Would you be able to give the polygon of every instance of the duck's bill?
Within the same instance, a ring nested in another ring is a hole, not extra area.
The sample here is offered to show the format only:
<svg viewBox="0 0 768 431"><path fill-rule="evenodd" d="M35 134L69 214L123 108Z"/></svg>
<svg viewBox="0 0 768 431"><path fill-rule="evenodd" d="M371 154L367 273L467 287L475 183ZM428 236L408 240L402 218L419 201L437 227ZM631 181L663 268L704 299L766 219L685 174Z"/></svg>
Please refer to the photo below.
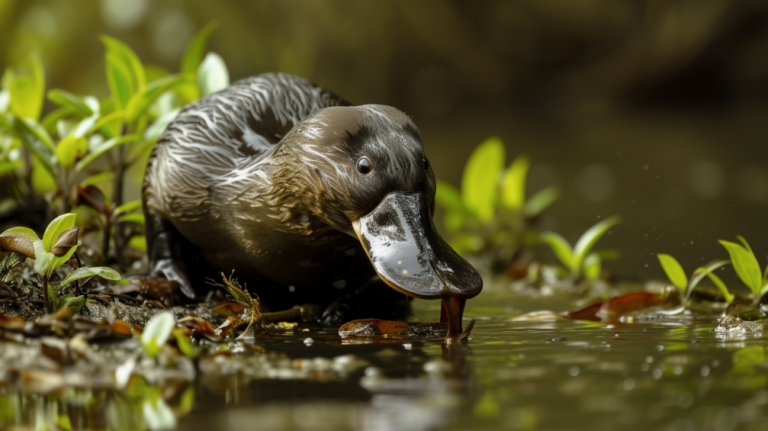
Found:
<svg viewBox="0 0 768 431"><path fill-rule="evenodd" d="M465 301L477 295L482 289L482 280L478 272L446 243L435 228L426 199L422 194L389 193L371 212L353 221L354 229L377 273L388 285L401 292L417 298L443 300L445 319L449 325L448 342L462 337L461 321Z"/></svg>

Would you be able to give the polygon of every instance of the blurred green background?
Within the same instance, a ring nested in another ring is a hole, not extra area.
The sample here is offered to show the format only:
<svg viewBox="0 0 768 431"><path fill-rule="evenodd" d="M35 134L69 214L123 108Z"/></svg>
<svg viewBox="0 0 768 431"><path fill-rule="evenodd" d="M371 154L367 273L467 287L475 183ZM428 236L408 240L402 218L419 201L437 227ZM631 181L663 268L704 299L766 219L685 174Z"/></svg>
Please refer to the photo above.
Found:
<svg viewBox="0 0 768 431"><path fill-rule="evenodd" d="M508 158L525 152L534 159L528 186L531 192L556 183L564 194L541 221L542 230L557 230L571 241L601 218L620 213L625 221L600 243L620 251L623 259L605 265L615 273L645 277L664 277L654 253L673 253L688 270L726 253L715 240L745 235L763 263L768 251L768 120L768 2L756 0L617 1L613 0L431 1L298 1L0 0L0 70L20 62L32 49L39 49L44 59L48 88L61 88L77 94L108 95L100 34L110 34L128 43L145 62L176 71L184 48L195 32L211 20L219 23L208 48L224 57L233 80L268 71L281 71L304 76L357 104L376 103L394 105L412 116L420 128L437 177L458 185L463 165L472 149L487 136L499 135L506 143Z"/></svg>

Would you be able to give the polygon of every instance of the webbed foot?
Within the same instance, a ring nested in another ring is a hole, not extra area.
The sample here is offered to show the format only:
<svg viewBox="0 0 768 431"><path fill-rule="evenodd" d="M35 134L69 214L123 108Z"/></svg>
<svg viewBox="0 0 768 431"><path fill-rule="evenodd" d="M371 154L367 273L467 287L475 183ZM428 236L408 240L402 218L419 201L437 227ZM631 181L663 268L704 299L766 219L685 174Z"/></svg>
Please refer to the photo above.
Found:
<svg viewBox="0 0 768 431"><path fill-rule="evenodd" d="M198 296L187 274L186 267L181 259L166 258L152 261L149 276L152 277L164 278L171 281L177 282L182 293L189 299L198 299Z"/></svg>

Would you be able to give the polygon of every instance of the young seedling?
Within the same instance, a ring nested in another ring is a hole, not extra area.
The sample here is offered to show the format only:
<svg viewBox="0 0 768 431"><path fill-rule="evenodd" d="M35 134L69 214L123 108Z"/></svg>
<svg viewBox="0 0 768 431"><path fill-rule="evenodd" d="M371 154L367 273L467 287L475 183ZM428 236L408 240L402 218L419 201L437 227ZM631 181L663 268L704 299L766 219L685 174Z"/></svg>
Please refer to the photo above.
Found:
<svg viewBox="0 0 768 431"><path fill-rule="evenodd" d="M46 94L56 108L41 119L42 106L46 95L44 70L40 56L33 53L20 67L7 69L3 75L0 93L0 173L7 172L25 179L24 183L14 181L19 189L16 200L30 206L35 194L47 194L48 206L61 213L70 212L79 187L105 173L112 173L112 201L118 209L124 204L123 194L126 173L130 167L146 160L160 135L182 106L229 85L229 76L223 60L215 54L205 55L205 46L216 24L209 24L194 37L184 54L179 74L169 74L155 67L144 65L132 49L115 38L104 36L106 80L111 94L110 99L100 100L93 96L78 96L63 90L52 90ZM121 267L125 266L123 250L128 242L124 238L122 220L115 220L113 227L116 259ZM93 162L109 154L109 171L93 174ZM105 235L107 245L110 235L108 231ZM22 156L15 150L23 147Z"/></svg>
<svg viewBox="0 0 768 431"><path fill-rule="evenodd" d="M612 227L621 222L620 216L612 216L596 224L586 231L579 239L574 248L560 235L553 232L546 232L541 234L541 239L548 244L560 261L570 273L570 275L574 280L578 280L581 276L583 270L591 279L598 278L600 269L601 253L597 252L590 253L590 251L597 241Z"/></svg>
<svg viewBox="0 0 768 431"><path fill-rule="evenodd" d="M535 236L528 228L527 223L539 215L559 197L559 190L555 187L545 188L528 199L526 195L526 179L530 165L530 159L524 155L517 156L508 168L504 169L505 151L504 145L498 137L491 137L482 142L471 154L464 168L460 190L442 181L437 181L436 205L445 210L443 223L448 231L455 234L450 243L461 254L489 251L496 253L499 260L511 260L512 256L519 245L527 243Z"/></svg>
<svg viewBox="0 0 768 431"><path fill-rule="evenodd" d="M175 319L172 313L164 311L155 315L147 324L141 336L141 341L145 349L146 354L151 358L155 358L159 353L162 347L166 342L170 336L175 325Z"/></svg>
<svg viewBox="0 0 768 431"><path fill-rule="evenodd" d="M695 270L690 279L686 275L682 267L676 259L670 255L661 253L657 255L661 265L672 284L680 290L682 297L682 305L686 305L693 290L705 276L709 276L718 288L729 305L733 300L735 296L727 290L722 281L712 272L730 262L727 260L722 260L713 262L704 267L700 267Z"/></svg>
<svg viewBox="0 0 768 431"><path fill-rule="evenodd" d="M35 260L34 270L41 277L45 310L48 314L55 310L53 306L65 305L50 284L51 279L56 269L64 264L69 263L77 248L78 228L74 226L76 215L70 213L59 216L50 223L41 240L32 229L20 227L8 229L0 235L0 251L7 251L14 252ZM59 286L63 287L77 280L89 277L96 276L115 281L122 281L119 273L111 268L100 267L78 268L62 280ZM68 303L75 298L66 298Z"/></svg>
<svg viewBox="0 0 768 431"><path fill-rule="evenodd" d="M765 272L761 272L760 266L751 248L745 239L741 236L736 236L742 245L728 241L720 240L719 243L725 247L729 254L734 268L738 276L742 281L751 291L753 295L753 306L757 307L762 297L768 290L768 267L766 267ZM713 277L713 281L717 283Z"/></svg>

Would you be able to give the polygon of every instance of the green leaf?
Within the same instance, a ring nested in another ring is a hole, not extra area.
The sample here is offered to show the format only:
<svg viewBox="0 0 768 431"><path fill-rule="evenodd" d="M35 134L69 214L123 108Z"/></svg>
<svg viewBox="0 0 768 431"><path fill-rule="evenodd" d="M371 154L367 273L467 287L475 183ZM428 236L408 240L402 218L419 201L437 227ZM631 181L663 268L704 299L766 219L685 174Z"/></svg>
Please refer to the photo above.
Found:
<svg viewBox="0 0 768 431"><path fill-rule="evenodd" d="M22 160L19 160L11 162L6 161L0 162L0 176L1 176L9 172L15 171L16 169L21 168L24 164Z"/></svg>
<svg viewBox="0 0 768 431"><path fill-rule="evenodd" d="M186 356L191 359L193 359L199 356L199 353L193 344L182 332L178 332L174 334L178 346L180 351Z"/></svg>
<svg viewBox="0 0 768 431"><path fill-rule="evenodd" d="M86 178L79 185L84 188L89 185L96 185L100 183L109 183L111 184L114 180L114 174L111 172L103 172L96 174Z"/></svg>
<svg viewBox="0 0 768 431"><path fill-rule="evenodd" d="M143 345L144 345L148 355L153 358L159 353L161 347L165 344L171 333L175 325L174 315L167 311L163 311L155 315L147 324L142 334L141 339Z"/></svg>
<svg viewBox="0 0 768 431"><path fill-rule="evenodd" d="M226 88L229 84L229 73L223 60L218 54L212 53L208 53L203 61L198 68L197 73L197 82L202 96L206 96Z"/></svg>
<svg viewBox="0 0 768 431"><path fill-rule="evenodd" d="M147 428L151 430L167 430L176 429L177 423L176 418L173 412L164 400L160 397L157 397L152 400L147 399L143 400L142 409L143 418Z"/></svg>
<svg viewBox="0 0 768 431"><path fill-rule="evenodd" d="M56 257L53 253L49 253L52 257L48 264L48 267L46 272L46 276L50 279L56 269L61 266L69 262L71 257L75 252L78 246L72 246L67 253L60 257Z"/></svg>
<svg viewBox="0 0 768 431"><path fill-rule="evenodd" d="M127 143L136 141L140 139L140 136L136 135L127 135L110 139L97 148L92 151L77 163L76 170L79 173L89 164L101 155L113 148Z"/></svg>
<svg viewBox="0 0 768 431"><path fill-rule="evenodd" d="M659 253L657 256L661 265L669 279L681 292L685 293L688 286L688 279L683 269L677 260L670 255Z"/></svg>
<svg viewBox="0 0 768 431"><path fill-rule="evenodd" d="M31 135L42 143L52 154L55 150L55 146L51 137L42 125L36 121L32 119L21 117L17 117L17 123L21 129L21 130Z"/></svg>
<svg viewBox="0 0 768 431"><path fill-rule="evenodd" d="M195 391L193 386L189 386L181 396L178 406L182 417L190 412L194 406L195 396Z"/></svg>
<svg viewBox="0 0 768 431"><path fill-rule="evenodd" d="M601 261L600 256L596 253L589 253L585 259L584 258L583 269L585 277L589 280L596 280L600 278L601 272Z"/></svg>
<svg viewBox="0 0 768 431"><path fill-rule="evenodd" d="M40 195L56 191L58 187L57 183L51 168L42 163L37 157L34 157L32 161L32 185L34 192Z"/></svg>
<svg viewBox="0 0 768 431"><path fill-rule="evenodd" d="M132 248L139 251L146 252L147 250L146 237L143 235L136 235L132 236L128 242L128 247Z"/></svg>
<svg viewBox="0 0 768 431"><path fill-rule="evenodd" d="M485 243L482 237L475 235L468 234L464 235L460 235L450 240L449 244L459 255L464 255L476 253L483 249Z"/></svg>
<svg viewBox="0 0 768 431"><path fill-rule="evenodd" d="M559 199L560 195L560 191L558 187L554 186L550 186L534 194L524 205L524 214L528 217L535 217L537 216L553 203Z"/></svg>
<svg viewBox="0 0 768 431"><path fill-rule="evenodd" d="M685 299L687 299L691 292L706 275L704 272L694 272L693 276L692 276L687 290ZM720 260L710 263L703 268L711 272L731 262L728 260Z"/></svg>
<svg viewBox="0 0 768 431"><path fill-rule="evenodd" d="M146 84L144 67L140 60L133 50L126 44L110 36L102 35L101 38L109 55L112 54L129 72L130 83L134 91L142 90Z"/></svg>
<svg viewBox="0 0 768 431"><path fill-rule="evenodd" d="M34 53L20 66L24 74L19 74L18 71L10 73L7 79L4 79L4 84L10 92L10 111L17 116L35 120L39 119L42 108L45 91L45 80L42 61L38 53Z"/></svg>
<svg viewBox="0 0 768 431"><path fill-rule="evenodd" d="M61 302L63 306L69 309L71 316L73 316L81 312L85 305L86 301L85 296L76 296L78 297L62 298Z"/></svg>
<svg viewBox="0 0 768 431"><path fill-rule="evenodd" d="M62 304L58 293L54 287L49 284L47 288L48 290L48 294L50 305L52 310L56 311L60 309Z"/></svg>
<svg viewBox="0 0 768 431"><path fill-rule="evenodd" d="M138 213L131 214L125 214L118 218L121 223L133 223L141 225L145 225L145 219L144 214Z"/></svg>
<svg viewBox="0 0 768 431"><path fill-rule="evenodd" d="M187 46L181 62L180 69L181 73L194 75L197 71L203 57L208 39L218 25L216 22L211 22L201 29Z"/></svg>
<svg viewBox="0 0 768 431"><path fill-rule="evenodd" d="M719 243L723 245L729 253L731 261L738 276L756 296L762 290L762 276L760 268L756 258L749 248L746 248L736 243L720 240Z"/></svg>
<svg viewBox="0 0 768 431"><path fill-rule="evenodd" d="M30 229L21 227L11 228L0 234L0 250L18 253L33 259L36 258L34 246L34 242L39 240L35 232Z"/></svg>
<svg viewBox="0 0 768 431"><path fill-rule="evenodd" d="M502 180L501 199L503 205L508 208L514 210L521 210L525 202L525 195L526 179L530 163L530 159L524 155L517 156L512 164L507 170Z"/></svg>
<svg viewBox="0 0 768 431"><path fill-rule="evenodd" d="M48 269L51 261L57 258L51 253L45 251L42 240L38 240L33 242L35 252L35 256L34 269L39 275L43 277L47 277Z"/></svg>
<svg viewBox="0 0 768 431"><path fill-rule="evenodd" d="M142 208L142 200L136 200L124 204L116 208L113 214L117 216L139 210Z"/></svg>
<svg viewBox="0 0 768 431"><path fill-rule="evenodd" d="M126 121L132 124L136 122L140 116L144 114L152 103L162 94L171 89L180 83L185 81L185 78L177 75L172 75L157 80L147 85L143 92L139 92L132 96L126 110Z"/></svg>
<svg viewBox="0 0 768 431"><path fill-rule="evenodd" d="M47 132L40 124L33 120L20 117L16 117L15 125L21 141L23 145L35 158L41 165L46 170L52 175L54 175L55 148L52 140Z"/></svg>
<svg viewBox="0 0 768 431"><path fill-rule="evenodd" d="M107 267L81 267L70 273L60 282L60 286L63 287L77 280L98 276L108 280L117 281L121 279L121 275L114 269Z"/></svg>
<svg viewBox="0 0 768 431"><path fill-rule="evenodd" d="M129 69L119 59L114 53L107 53L106 60L107 79L116 109L123 110L127 107L131 97L136 90L132 83Z"/></svg>
<svg viewBox="0 0 768 431"><path fill-rule="evenodd" d="M499 176L504 164L505 151L502 141L497 137L491 137L479 145L471 154L463 173L462 184L462 199L466 207L476 215L481 222L489 222L493 217L498 191Z"/></svg>
<svg viewBox="0 0 768 431"><path fill-rule="evenodd" d="M574 265L573 253L570 244L559 234L552 232L546 232L541 234L541 239L548 244L556 256L564 266L570 270Z"/></svg>
<svg viewBox="0 0 768 431"><path fill-rule="evenodd" d="M72 228L75 227L76 215L72 213L68 213L59 216L52 221L51 221L43 235L43 244L45 252L50 252L59 237L63 232Z"/></svg>
<svg viewBox="0 0 768 431"><path fill-rule="evenodd" d="M10 92L7 90L4 90L0 91L0 113L4 113L7 112L10 106Z"/></svg>
<svg viewBox="0 0 768 431"><path fill-rule="evenodd" d="M23 227L16 227L5 230L0 236L1 237L8 237L23 238L32 241L36 241L40 239L35 232L31 229Z"/></svg>
<svg viewBox="0 0 768 431"><path fill-rule="evenodd" d="M106 137L110 138L114 137L115 134L112 129L115 124L121 123L125 116L125 111L119 111L111 113L100 118L92 127L87 133L88 134L94 133L95 131L100 130Z"/></svg>
<svg viewBox="0 0 768 431"><path fill-rule="evenodd" d="M580 237L573 250L572 270L578 270L583 260L597 241L612 227L621 222L621 218L617 216L612 216L596 224L589 229Z"/></svg>
<svg viewBox="0 0 768 431"><path fill-rule="evenodd" d="M71 108L67 107L60 107L46 115L40 123L41 125L49 134L57 131L57 127L59 122L71 116L76 114Z"/></svg>
<svg viewBox="0 0 768 431"><path fill-rule="evenodd" d="M77 138L81 138L86 137L98 122L100 118L98 114L93 115L85 118L76 125L71 131L71 135Z"/></svg>
<svg viewBox="0 0 768 431"><path fill-rule="evenodd" d="M723 282L717 275L705 268L698 268L694 273L703 273L707 275L713 282L726 300L729 305L733 300L735 296L729 292L726 286Z"/></svg>
<svg viewBox="0 0 768 431"><path fill-rule="evenodd" d="M160 138L160 137L167 127L176 117L180 111L180 109L175 109L166 113L161 116L146 129L144 136L145 139L149 141L155 141Z"/></svg>
<svg viewBox="0 0 768 431"><path fill-rule="evenodd" d="M453 210L449 210L444 216L443 220L443 224L446 229L450 232L457 232L464 228L467 224L467 217L463 211Z"/></svg>
<svg viewBox="0 0 768 431"><path fill-rule="evenodd" d="M60 166L66 169L70 168L74 164L77 159L82 158L87 151L88 145L86 138L77 138L73 136L69 136L60 141L56 149L56 156Z"/></svg>
<svg viewBox="0 0 768 431"><path fill-rule="evenodd" d="M83 99L68 92L60 89L50 90L48 94L48 99L60 106L69 108L74 112L83 117L88 117L94 114L91 108L87 105Z"/></svg>
<svg viewBox="0 0 768 431"><path fill-rule="evenodd" d="M440 180L436 180L436 187L435 202L437 206L447 210L462 210L464 208L459 190L450 184Z"/></svg>

